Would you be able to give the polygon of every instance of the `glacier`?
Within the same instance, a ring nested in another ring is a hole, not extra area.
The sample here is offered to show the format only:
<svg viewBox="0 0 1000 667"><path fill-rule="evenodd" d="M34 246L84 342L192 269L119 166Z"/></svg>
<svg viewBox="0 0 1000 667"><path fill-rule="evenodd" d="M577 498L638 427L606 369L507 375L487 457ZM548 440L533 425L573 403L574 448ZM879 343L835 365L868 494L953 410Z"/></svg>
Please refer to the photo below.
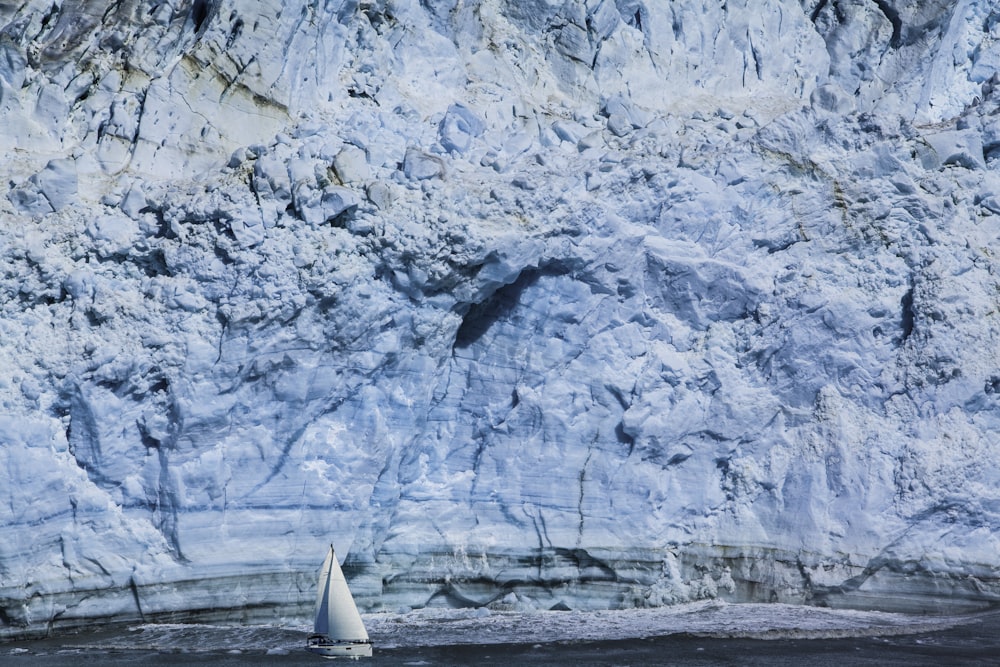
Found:
<svg viewBox="0 0 1000 667"><path fill-rule="evenodd" d="M1000 11L987 2L532 0L297 0L27 1L0 3L0 167L7 189L0 201L0 527L0 638L30 636L103 620L271 620L308 614L322 552L333 541L360 606L367 611L452 607L591 610L661 606L703 600L800 604L895 612L960 613L1000 602L1000 330L1000 74Z"/></svg>

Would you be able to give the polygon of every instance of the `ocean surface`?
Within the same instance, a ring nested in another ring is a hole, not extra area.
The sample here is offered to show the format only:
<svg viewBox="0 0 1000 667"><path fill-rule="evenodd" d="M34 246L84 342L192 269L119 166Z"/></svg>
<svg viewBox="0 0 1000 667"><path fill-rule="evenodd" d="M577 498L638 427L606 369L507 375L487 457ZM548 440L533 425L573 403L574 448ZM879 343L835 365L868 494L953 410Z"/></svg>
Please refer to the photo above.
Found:
<svg viewBox="0 0 1000 667"><path fill-rule="evenodd" d="M580 612L489 612L485 610L430 610L364 616L376 649L373 658L361 660L366 665L690 665L694 666L747 665L827 667L851 665L915 666L924 665L1000 665L1000 610L962 616L935 617L823 609L784 605L734 604L708 602L651 610ZM265 626L184 624L143 624L95 629L37 640L0 644L0 666L41 667L99 665L326 665L326 661L302 649L310 627L294 624Z"/></svg>

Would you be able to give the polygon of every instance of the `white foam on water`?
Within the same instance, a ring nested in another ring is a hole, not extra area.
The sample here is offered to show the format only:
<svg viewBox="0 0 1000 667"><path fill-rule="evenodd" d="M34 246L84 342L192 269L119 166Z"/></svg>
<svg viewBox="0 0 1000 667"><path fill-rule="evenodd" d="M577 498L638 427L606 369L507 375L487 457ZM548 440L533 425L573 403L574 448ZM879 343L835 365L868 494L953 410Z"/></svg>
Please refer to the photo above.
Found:
<svg viewBox="0 0 1000 667"><path fill-rule="evenodd" d="M687 634L718 638L799 639L838 638L919 633L948 628L971 621L971 616L926 617L895 613L840 610L780 604L729 604L719 601L706 601L653 609L601 611L551 611L496 613L483 617L466 610L420 610L398 615L374 615L366 618L370 633L379 646L389 648L397 646L500 643L523 643L613 640Z"/></svg>
<svg viewBox="0 0 1000 667"><path fill-rule="evenodd" d="M927 617L893 613L830 609L780 604L729 604L713 600L653 609L575 611L494 612L485 616L472 609L428 609L397 613L366 614L365 622L377 649L478 644L541 644L584 641L607 641L686 634L709 638L820 639L900 635L938 631L979 620L983 615ZM281 656L302 649L309 627L298 624L260 626L191 624L143 624L130 627L113 636L77 636L62 645L62 651L126 651L264 653Z"/></svg>

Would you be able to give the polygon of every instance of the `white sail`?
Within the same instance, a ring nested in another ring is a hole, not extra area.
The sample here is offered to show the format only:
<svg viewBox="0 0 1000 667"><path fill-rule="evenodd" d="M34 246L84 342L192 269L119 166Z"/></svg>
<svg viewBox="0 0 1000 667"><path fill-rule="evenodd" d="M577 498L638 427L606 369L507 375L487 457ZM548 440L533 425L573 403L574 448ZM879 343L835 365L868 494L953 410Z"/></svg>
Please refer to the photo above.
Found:
<svg viewBox="0 0 1000 667"><path fill-rule="evenodd" d="M314 632L319 635L324 635L335 641L345 641L364 642L368 641L368 635L349 589L345 578L336 557L332 544L320 572L314 626Z"/></svg>

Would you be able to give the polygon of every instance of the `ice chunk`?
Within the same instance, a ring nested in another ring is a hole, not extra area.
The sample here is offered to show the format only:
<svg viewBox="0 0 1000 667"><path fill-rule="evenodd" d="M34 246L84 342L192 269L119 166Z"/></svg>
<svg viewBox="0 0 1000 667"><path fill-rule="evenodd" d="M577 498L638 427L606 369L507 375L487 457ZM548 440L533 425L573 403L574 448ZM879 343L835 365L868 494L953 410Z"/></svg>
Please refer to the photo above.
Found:
<svg viewBox="0 0 1000 667"><path fill-rule="evenodd" d="M131 186L126 194L123 198L120 205L122 211L132 219L137 219L147 204L145 195L141 184L136 183Z"/></svg>
<svg viewBox="0 0 1000 667"><path fill-rule="evenodd" d="M367 181L370 177L370 170L368 165L367 156L364 150L349 144L339 151L333 161L334 172L341 183L347 184Z"/></svg>
<svg viewBox="0 0 1000 667"><path fill-rule="evenodd" d="M405 154L403 165L403 172L408 179L415 180L425 180L435 178L440 178L444 175L445 171L444 163L441 158L426 153L415 148L408 148Z"/></svg>
<svg viewBox="0 0 1000 667"><path fill-rule="evenodd" d="M352 190L341 186L329 185L320 189L309 183L299 183L293 190L293 201L299 216L309 224L316 225L330 221L344 213L352 210L360 204L360 197Z"/></svg>
<svg viewBox="0 0 1000 667"><path fill-rule="evenodd" d="M980 169L985 167L985 162L981 137L978 131L970 129L938 132L925 134L923 138L930 146L937 157L938 164L943 166L955 165L971 169Z"/></svg>
<svg viewBox="0 0 1000 667"><path fill-rule="evenodd" d="M90 221L87 226L87 233L93 239L101 256L106 256L127 251L132 245L139 229L134 221L119 214L117 215L105 215Z"/></svg>
<svg viewBox="0 0 1000 667"><path fill-rule="evenodd" d="M452 104L448 109L439 126L439 133L441 144L446 150L464 153L469 149L474 139L482 135L485 129L484 123L471 109L461 104Z"/></svg>
<svg viewBox="0 0 1000 667"><path fill-rule="evenodd" d="M28 184L11 192L9 198L25 212L37 215L60 210L74 202L77 192L78 183L76 161L71 158L60 158L49 161L45 168L30 178Z"/></svg>

